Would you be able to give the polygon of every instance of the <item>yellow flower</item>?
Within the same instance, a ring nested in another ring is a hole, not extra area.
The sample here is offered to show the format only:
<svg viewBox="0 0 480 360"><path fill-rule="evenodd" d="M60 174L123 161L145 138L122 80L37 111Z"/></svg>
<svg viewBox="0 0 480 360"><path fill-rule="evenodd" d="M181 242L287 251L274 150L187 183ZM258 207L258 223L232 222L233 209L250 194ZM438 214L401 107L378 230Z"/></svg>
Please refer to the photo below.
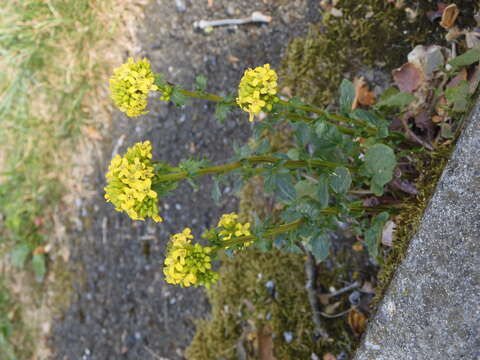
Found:
<svg viewBox="0 0 480 360"><path fill-rule="evenodd" d="M247 222L248 223L242 224L237 221L238 215L234 213L228 214L223 214L218 223L217 227L220 227L219 235L222 240L229 240L233 237L238 237L247 236L251 235L250 228L251 224ZM249 241L249 242L244 243L244 246L248 246L253 242Z"/></svg>
<svg viewBox="0 0 480 360"><path fill-rule="evenodd" d="M246 70L240 82L239 89L239 95L236 100L241 109L249 113L249 121L253 121L254 115L258 115L262 110L271 111L274 102L278 101L277 92L277 73L272 69L268 63L263 66Z"/></svg>
<svg viewBox="0 0 480 360"><path fill-rule="evenodd" d="M182 233L172 235L168 247L163 270L166 282L172 284L178 284L183 287L203 285L207 287L218 280L218 274L210 269L212 268L210 253L211 255L213 248L208 246L204 247L197 243L192 245L191 241L194 238L189 228L185 228Z"/></svg>
<svg viewBox="0 0 480 360"><path fill-rule="evenodd" d="M113 204L117 211L124 211L134 220L143 220L147 217L151 217L155 222L159 222L163 221L158 212L158 197L156 192L151 188L154 175L154 169L151 160L152 156L151 152L152 148L150 141L136 144L128 149L124 157L117 155L111 161L106 177L108 183L105 189L105 199Z"/></svg>
<svg viewBox="0 0 480 360"><path fill-rule="evenodd" d="M127 62L114 70L114 74L110 80L110 88L111 96L118 108L129 116L134 117L147 113L146 109L148 95L150 91L155 91L159 90L158 86L154 84L156 76L152 73L149 61L145 58L136 62L130 57Z"/></svg>

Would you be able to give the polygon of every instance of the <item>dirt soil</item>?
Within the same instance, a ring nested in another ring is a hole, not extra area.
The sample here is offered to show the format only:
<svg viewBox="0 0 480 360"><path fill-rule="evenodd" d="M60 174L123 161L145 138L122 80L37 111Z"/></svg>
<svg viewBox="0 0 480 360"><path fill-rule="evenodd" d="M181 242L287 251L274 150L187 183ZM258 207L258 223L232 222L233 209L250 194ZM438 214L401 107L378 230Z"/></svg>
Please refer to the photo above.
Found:
<svg viewBox="0 0 480 360"><path fill-rule="evenodd" d="M221 213L236 210L237 204L230 187L224 189L226 194L218 207L211 200L211 179L203 179L199 183L201 191L195 191L189 184L182 184L173 195L162 202L163 223L133 222L123 214L117 213L103 198L104 176L113 152L123 153L127 147L138 141L151 140L154 147L154 159L161 159L174 164L187 156L206 157L219 163L231 156L233 141L244 142L251 133L246 114L236 113L223 126L213 118L214 106L197 100L181 110L161 102L152 103L150 114L132 120L120 114L115 115L110 139L104 143L96 165L98 170L93 180L99 192L91 199L78 203L81 220L72 230L70 269L82 269L71 304L54 326L50 342L54 354L51 359L73 360L142 359L183 359L183 351L195 332L194 319L206 316L210 308L202 289L184 289L167 285L163 279L162 268L164 247L169 236L189 225L197 236L216 221ZM208 90L215 92L234 93L245 68L259 65L268 62L277 67L290 38L305 34L309 22L319 22L320 15L317 0L255 0L227 1L213 0L213 6L209 8L206 0L153 1L145 10L146 18L139 31L143 54L150 59L156 72L164 72L169 81L187 86L194 83L195 75L204 74L208 79ZM246 25L218 28L207 34L195 31L192 25L194 21L249 16L255 10L273 16L269 25Z"/></svg>

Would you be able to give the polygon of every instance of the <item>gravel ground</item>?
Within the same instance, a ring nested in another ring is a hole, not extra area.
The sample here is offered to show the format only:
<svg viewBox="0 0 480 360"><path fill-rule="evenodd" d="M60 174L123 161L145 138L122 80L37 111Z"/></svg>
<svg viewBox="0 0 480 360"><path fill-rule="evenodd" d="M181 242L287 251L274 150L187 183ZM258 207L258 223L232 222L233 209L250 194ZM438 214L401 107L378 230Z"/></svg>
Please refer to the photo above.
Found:
<svg viewBox="0 0 480 360"><path fill-rule="evenodd" d="M165 284L162 273L163 252L167 237L189 225L197 235L214 223L222 212L236 210L236 201L226 187L226 195L218 207L211 202L211 179L204 179L199 183L202 191L194 191L188 184L182 184L173 196L164 201L161 213L166 222L159 224L144 222L134 223L105 203L102 190L81 207L82 223L72 230L71 263L72 268L82 267L84 280L76 289L71 305L54 327L50 343L54 353L53 359L182 359L184 349L194 335L194 319L208 315L209 307L202 289L182 289ZM203 74L209 79L209 91L233 93L245 68L269 62L276 67L289 40L305 33L308 23L319 21L318 1L309 0L227 1L214 0L211 8L207 8L207 1L159 0L146 7L146 20L139 33L144 55L151 60L155 71L165 73L168 80L179 84L192 85L196 75ZM214 106L198 101L182 109L159 102L153 105L149 114L138 119L129 119L120 114L115 116L111 139L103 144L102 156L97 159L97 177L92 180L100 190L105 185L103 177L115 147L121 152L136 141L151 140L154 146L154 158L174 163L191 156L208 158L220 162L231 155L232 141L244 142L251 133L246 114L235 114L222 126L213 119ZM192 25L195 20L249 16L254 11L261 11L272 16L273 20L269 25L246 25L228 28L218 28L207 34L194 31Z"/></svg>

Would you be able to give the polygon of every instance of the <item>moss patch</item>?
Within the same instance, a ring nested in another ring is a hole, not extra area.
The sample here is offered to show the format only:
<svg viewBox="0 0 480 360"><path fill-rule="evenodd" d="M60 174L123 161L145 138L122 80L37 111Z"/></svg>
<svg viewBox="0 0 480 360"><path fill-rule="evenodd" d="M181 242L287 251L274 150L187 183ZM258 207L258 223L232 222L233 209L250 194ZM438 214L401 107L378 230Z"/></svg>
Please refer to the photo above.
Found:
<svg viewBox="0 0 480 360"><path fill-rule="evenodd" d="M383 0L340 0L336 7L341 10L343 15L339 17L324 15L323 23L312 25L306 38L297 38L290 43L283 61L280 78L284 79L283 85L289 87L292 93L308 102L320 105L326 105L331 102L342 79L350 77L363 66L382 68L389 71L405 62L407 53L416 45L429 43L442 44L446 32L436 23L431 23L428 19L426 13L437 8L434 2L420 1L401 1L406 5L401 7L396 6L392 2ZM461 12L456 24L464 25L465 21L473 21L472 16L474 10L472 1L455 1Z"/></svg>
<svg viewBox="0 0 480 360"><path fill-rule="evenodd" d="M320 355L328 352L337 353L351 348L355 340L353 335L345 328L345 318L326 321L327 330L335 338L335 342L322 343L314 338L311 311L305 288L304 258L300 255L276 252L262 253L254 249L248 249L235 257L224 261L220 271L220 282L207 293L212 305L212 318L198 321L195 338L185 353L189 360L239 359L239 352L245 351L248 359L254 359L258 352L257 346L260 329L268 328L272 335L274 352L277 359L309 359L312 353ZM291 334L291 342L286 340ZM273 289L266 284L273 284Z"/></svg>
<svg viewBox="0 0 480 360"><path fill-rule="evenodd" d="M377 278L378 284L376 291L376 295L372 303L373 307L377 306L385 293L393 277L396 268L404 259L411 239L416 232L421 222L423 214L435 190L440 177L453 149L452 145L439 148L432 152L424 152L420 154L416 160L416 169L420 172L416 181L419 192L416 196L409 199L403 202L403 208L396 218L396 223L397 227L394 233L393 245L384 255Z"/></svg>

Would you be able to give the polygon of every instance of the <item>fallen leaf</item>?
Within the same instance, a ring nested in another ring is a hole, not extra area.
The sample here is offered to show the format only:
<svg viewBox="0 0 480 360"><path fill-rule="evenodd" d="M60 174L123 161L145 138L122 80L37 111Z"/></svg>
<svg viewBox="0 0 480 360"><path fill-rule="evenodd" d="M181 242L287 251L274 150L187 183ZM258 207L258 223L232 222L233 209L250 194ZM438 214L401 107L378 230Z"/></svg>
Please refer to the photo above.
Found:
<svg viewBox="0 0 480 360"><path fill-rule="evenodd" d="M416 114L414 118L415 124L419 129L425 130L431 128L432 124L431 119L428 112L426 110L422 110L417 114Z"/></svg>
<svg viewBox="0 0 480 360"><path fill-rule="evenodd" d="M450 28L445 36L446 41L451 42L455 40L461 36L465 34L465 31L461 30L456 26L455 26L451 28Z"/></svg>
<svg viewBox="0 0 480 360"><path fill-rule="evenodd" d="M441 21L439 25L448 30L449 29L453 26L460 12L456 4L450 4L443 10Z"/></svg>
<svg viewBox="0 0 480 360"><path fill-rule="evenodd" d="M466 81L467 79L467 72L466 68L462 68L462 69L454 78L449 81L446 87L448 88L458 86L461 81L464 80Z"/></svg>
<svg viewBox="0 0 480 360"><path fill-rule="evenodd" d="M419 193L415 186L404 180L398 179L393 179L389 184L406 193L411 195L415 195Z"/></svg>
<svg viewBox="0 0 480 360"><path fill-rule="evenodd" d="M428 46L418 45L407 55L408 62L415 64L424 73L422 74L427 80L432 77L434 72L440 69L445 63L445 58L442 51L444 49L440 46L436 45L432 45Z"/></svg>
<svg viewBox="0 0 480 360"><path fill-rule="evenodd" d="M318 297L319 300L322 306L323 304L324 306L329 304L331 298L329 294L319 294Z"/></svg>
<svg viewBox="0 0 480 360"><path fill-rule="evenodd" d="M324 354L322 359L325 360L336 360L336 356L330 353L325 353L327 354Z"/></svg>
<svg viewBox="0 0 480 360"><path fill-rule="evenodd" d="M468 81L469 81L469 91L472 95L475 92L479 84L480 80L480 65L477 65L475 68Z"/></svg>
<svg viewBox="0 0 480 360"><path fill-rule="evenodd" d="M372 285L371 282L367 281L366 280L363 284L361 289L359 290L364 293L375 294L375 290Z"/></svg>
<svg viewBox="0 0 480 360"><path fill-rule="evenodd" d="M46 253L45 248L44 246L39 246L33 251L33 255L45 254Z"/></svg>
<svg viewBox="0 0 480 360"><path fill-rule="evenodd" d="M367 84L363 78L355 78L353 82L355 90L355 95L354 100L352 104L352 110L356 109L359 104L364 105L370 106L375 104L376 100L374 92L369 90Z"/></svg>
<svg viewBox="0 0 480 360"><path fill-rule="evenodd" d="M435 123L439 123L444 121L446 119L443 117L438 115L434 115L432 118L432 122Z"/></svg>
<svg viewBox="0 0 480 360"><path fill-rule="evenodd" d="M347 322L353 331L356 335L360 335L364 332L366 328L367 320L366 316L361 312L357 310L352 308L352 309L348 314Z"/></svg>
<svg viewBox="0 0 480 360"><path fill-rule="evenodd" d="M358 241L356 241L352 246L352 250L353 250L357 252L359 252L363 251L364 248L362 242Z"/></svg>
<svg viewBox="0 0 480 360"><path fill-rule="evenodd" d="M480 33L476 31L466 31L465 34L465 36L467 48L472 48L480 46Z"/></svg>
<svg viewBox="0 0 480 360"><path fill-rule="evenodd" d="M394 81L398 88L402 91L412 93L419 87L422 82L423 78L421 69L416 65L412 63L408 62L399 68L392 71Z"/></svg>
<svg viewBox="0 0 480 360"><path fill-rule="evenodd" d="M240 61L240 59L238 57L231 55L227 57L227 60L231 63L236 63Z"/></svg>
<svg viewBox="0 0 480 360"><path fill-rule="evenodd" d="M84 126L83 129L84 134L93 140L97 140L98 141L103 139L101 138L103 138L98 130L92 126Z"/></svg>
<svg viewBox="0 0 480 360"><path fill-rule="evenodd" d="M276 360L276 359L273 353L274 343L273 345L272 333L271 329L267 326L261 328L258 334L257 341L258 341L259 357L260 360Z"/></svg>
<svg viewBox="0 0 480 360"><path fill-rule="evenodd" d="M338 301L325 307L325 313L327 314L331 314L335 313L335 311L342 303L342 301Z"/></svg>
<svg viewBox="0 0 480 360"><path fill-rule="evenodd" d="M391 247L392 245L393 247L393 233L396 227L396 225L393 221L389 220L385 225L382 232L382 237L381 241L383 245Z"/></svg>

